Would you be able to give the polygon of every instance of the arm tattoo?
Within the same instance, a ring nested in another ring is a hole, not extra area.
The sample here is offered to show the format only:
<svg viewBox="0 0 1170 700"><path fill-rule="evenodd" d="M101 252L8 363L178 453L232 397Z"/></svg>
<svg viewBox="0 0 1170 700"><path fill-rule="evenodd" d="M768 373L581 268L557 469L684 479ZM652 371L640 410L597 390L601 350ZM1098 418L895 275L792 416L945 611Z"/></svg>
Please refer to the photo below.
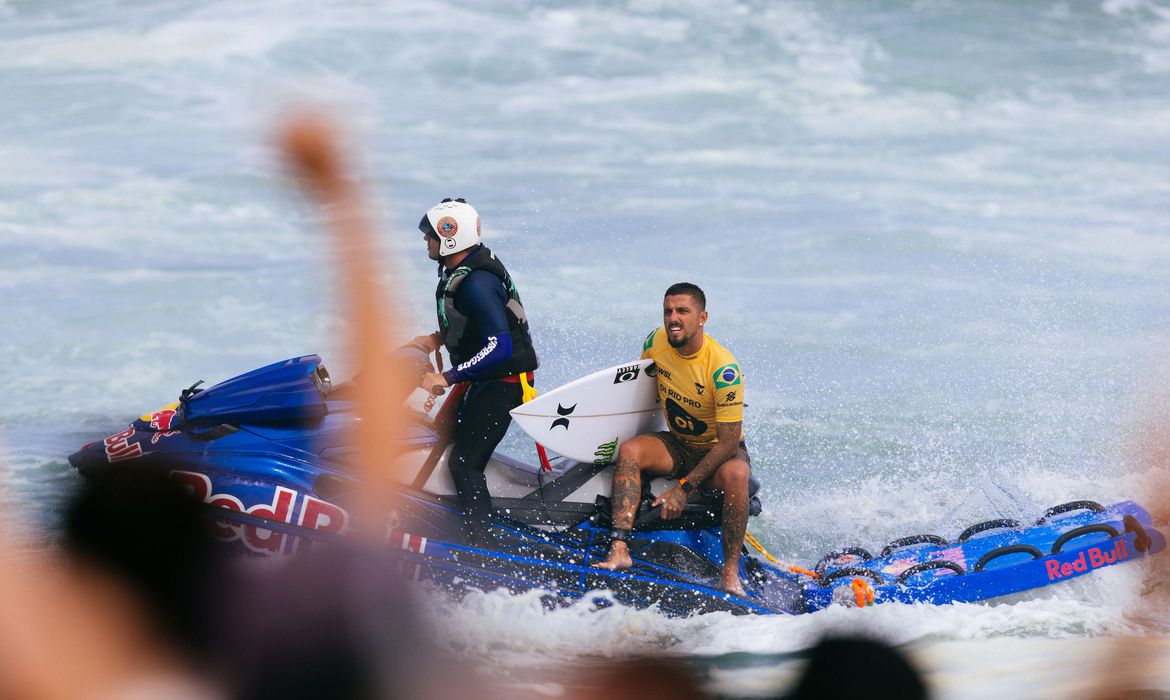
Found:
<svg viewBox="0 0 1170 700"><path fill-rule="evenodd" d="M628 529L632 528L634 519L641 496L641 479L640 468L631 458L619 459L614 475L611 503L613 525L617 528Z"/></svg>
<svg viewBox="0 0 1170 700"><path fill-rule="evenodd" d="M686 475L687 481L697 485L701 484L715 472L722 464L735 456L737 452L742 422L716 423L716 435L718 442L700 461L698 465Z"/></svg>

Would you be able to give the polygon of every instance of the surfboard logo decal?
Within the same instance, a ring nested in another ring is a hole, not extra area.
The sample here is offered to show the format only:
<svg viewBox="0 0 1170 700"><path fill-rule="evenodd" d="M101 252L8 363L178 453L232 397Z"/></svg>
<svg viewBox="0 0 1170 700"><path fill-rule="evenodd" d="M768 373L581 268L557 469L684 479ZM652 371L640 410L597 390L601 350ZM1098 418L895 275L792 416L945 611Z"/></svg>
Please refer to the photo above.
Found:
<svg viewBox="0 0 1170 700"><path fill-rule="evenodd" d="M618 384L636 380L640 371L640 365L630 365L632 366L622 367L617 370L613 384Z"/></svg>
<svg viewBox="0 0 1170 700"><path fill-rule="evenodd" d="M616 437L613 441L601 444L597 448L594 454L595 455L594 464L601 465L608 464L612 462L616 451L618 439Z"/></svg>
<svg viewBox="0 0 1170 700"><path fill-rule="evenodd" d="M554 420L550 426L549 430L551 430L558 426L563 427L567 430L570 422L568 417L576 408L577 404L574 404L570 407L566 409L562 405L558 403L557 412L560 417Z"/></svg>
<svg viewBox="0 0 1170 700"><path fill-rule="evenodd" d="M737 364L733 363L729 363L721 367L714 373L713 377L716 389L725 388L741 384L741 374Z"/></svg>

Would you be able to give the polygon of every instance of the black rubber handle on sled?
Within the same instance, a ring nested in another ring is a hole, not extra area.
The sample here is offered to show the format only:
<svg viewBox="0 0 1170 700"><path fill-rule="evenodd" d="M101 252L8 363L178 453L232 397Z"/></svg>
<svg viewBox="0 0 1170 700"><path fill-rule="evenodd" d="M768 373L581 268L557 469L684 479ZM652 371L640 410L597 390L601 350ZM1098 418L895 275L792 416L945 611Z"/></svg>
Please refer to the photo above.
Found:
<svg viewBox="0 0 1170 700"><path fill-rule="evenodd" d="M895 580L895 584L901 584L920 573L927 571L941 569L947 569L953 572L957 575L965 575L966 571L961 565L951 561L945 560L932 560L917 564L903 571Z"/></svg>
<svg viewBox="0 0 1170 700"><path fill-rule="evenodd" d="M1025 544L1013 544L994 549L983 555L977 562L972 570L975 572L980 572L984 570L985 566L993 560L1005 555L1021 553L1025 553L1031 555L1033 559L1042 558L1043 554L1039 549L1033 546Z"/></svg>
<svg viewBox="0 0 1170 700"><path fill-rule="evenodd" d="M1050 553L1057 554L1061 552L1064 544L1071 540L1086 534L1095 533L1102 533L1108 535L1109 538L1117 538L1119 534L1116 529L1107 524L1091 524L1076 528L1065 533L1058 538L1053 544Z"/></svg>
<svg viewBox="0 0 1170 700"><path fill-rule="evenodd" d="M1036 525L1045 525L1049 519L1056 515L1078 510L1088 510L1094 513L1099 513L1104 512L1105 508L1100 504L1094 501L1086 500L1077 500L1054 506L1045 511L1044 515L1036 521Z"/></svg>
<svg viewBox="0 0 1170 700"><path fill-rule="evenodd" d="M1131 532L1135 533L1135 537L1134 546L1137 551L1143 553L1149 550L1152 544L1152 540L1138 521L1133 515L1125 515L1123 519L1124 526L1127 533Z"/></svg>
<svg viewBox="0 0 1170 700"><path fill-rule="evenodd" d="M937 546L945 546L950 543L947 539L938 535L928 534L918 534L897 539L891 542L882 549L880 556L885 558L898 549L908 546L920 544L929 544Z"/></svg>
<svg viewBox="0 0 1170 700"><path fill-rule="evenodd" d="M813 567L813 571L819 575L824 575L829 566L833 564L836 560L847 556L851 556L857 559L857 561L868 561L874 558L872 554L864 548L850 546L834 550L823 556Z"/></svg>
<svg viewBox="0 0 1170 700"><path fill-rule="evenodd" d="M1002 518L984 521L971 526L964 530L958 537L956 543L963 543L975 535L989 530L1006 528L1011 529L1019 529L1021 525L1020 521L1013 519Z"/></svg>
<svg viewBox="0 0 1170 700"><path fill-rule="evenodd" d="M842 578L849 577L861 577L868 578L878 585L884 585L886 582L885 578L881 573L871 569L862 567L847 567L838 569L829 574L818 579L817 582L822 587L828 587L834 582Z"/></svg>

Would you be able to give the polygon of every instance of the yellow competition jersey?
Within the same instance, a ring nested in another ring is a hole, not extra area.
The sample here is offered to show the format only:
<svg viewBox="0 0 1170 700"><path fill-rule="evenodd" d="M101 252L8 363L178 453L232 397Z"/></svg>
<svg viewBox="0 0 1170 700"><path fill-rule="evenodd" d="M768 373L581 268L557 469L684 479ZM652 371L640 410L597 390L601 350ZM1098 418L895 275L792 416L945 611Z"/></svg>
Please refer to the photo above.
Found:
<svg viewBox="0 0 1170 700"><path fill-rule="evenodd" d="M660 326L645 339L641 358L656 361L658 390L668 425L679 438L695 446L708 447L717 442L715 422L737 422L743 419L743 377L735 357L709 335L706 335L702 348L693 356L681 356L669 343L664 329Z"/></svg>

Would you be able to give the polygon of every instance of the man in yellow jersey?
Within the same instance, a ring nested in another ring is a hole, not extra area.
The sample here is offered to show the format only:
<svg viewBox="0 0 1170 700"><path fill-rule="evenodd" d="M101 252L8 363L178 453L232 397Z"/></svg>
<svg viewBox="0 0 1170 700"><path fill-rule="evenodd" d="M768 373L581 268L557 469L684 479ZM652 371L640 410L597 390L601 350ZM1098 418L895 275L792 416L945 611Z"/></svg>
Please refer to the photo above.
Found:
<svg viewBox="0 0 1170 700"><path fill-rule="evenodd" d="M720 587L727 592L744 595L737 570L749 512L750 460L742 437L743 378L735 357L714 339L704 334L703 326L708 317L704 292L694 284L683 282L668 287L663 301L663 327L655 329L645 340L641 358L656 360L659 395L670 430L640 435L621 443L613 481L611 547L607 559L595 567L617 571L633 565L627 544L640 498L642 475L680 479L652 503L661 507L661 519L672 519L681 514L690 493L699 485L723 491L722 540L724 559Z"/></svg>

